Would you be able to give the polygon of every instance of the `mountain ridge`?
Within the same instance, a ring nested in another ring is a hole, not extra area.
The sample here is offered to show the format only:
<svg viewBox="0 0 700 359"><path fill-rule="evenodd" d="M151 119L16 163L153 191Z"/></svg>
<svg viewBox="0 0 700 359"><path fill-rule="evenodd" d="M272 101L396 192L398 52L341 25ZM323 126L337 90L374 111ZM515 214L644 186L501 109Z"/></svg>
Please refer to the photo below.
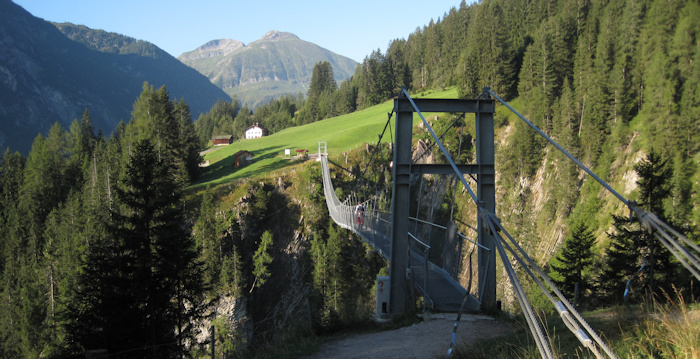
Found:
<svg viewBox="0 0 700 359"><path fill-rule="evenodd" d="M242 102L251 106L256 106L272 98L288 93L306 93L314 65L322 61L328 61L333 67L335 80L339 82L352 76L358 63L353 60L301 39L292 33L273 30L247 45L237 40L229 39L212 40L193 50L181 54L178 59L206 76L212 82L231 96L236 96Z"/></svg>
<svg viewBox="0 0 700 359"><path fill-rule="evenodd" d="M132 105L142 91L144 81L156 87L165 86L174 99L184 99L190 108L193 118L206 111L219 99L231 100L228 95L213 85L204 77L151 43L122 35L71 24L54 24L34 16L10 0L0 0L0 69L0 147L27 154L34 138L40 133L46 135L53 124L58 122L66 129L88 109L96 129L108 134L112 132L119 122L130 120Z"/></svg>

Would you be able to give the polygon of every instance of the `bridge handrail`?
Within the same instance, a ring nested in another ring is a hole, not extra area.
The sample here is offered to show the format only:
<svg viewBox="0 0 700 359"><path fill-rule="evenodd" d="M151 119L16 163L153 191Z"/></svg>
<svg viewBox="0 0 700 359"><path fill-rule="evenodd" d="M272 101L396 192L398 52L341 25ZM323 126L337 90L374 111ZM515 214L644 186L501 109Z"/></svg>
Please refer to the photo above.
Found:
<svg viewBox="0 0 700 359"><path fill-rule="evenodd" d="M355 206L346 204L348 201L341 202L336 195L330 176L330 171L328 165L327 154L322 154L320 158L322 169L324 192L329 213L334 222L343 228L347 229L359 234L386 259L390 261L390 253L388 243L377 243L377 238L382 239L383 236L388 236L388 233L384 233L386 229L384 224L370 228L369 222L377 222L391 223L384 218L387 213L380 212L372 206L367 206L364 212L364 220L366 223L362 228L358 228L354 221L356 220L355 210Z"/></svg>
<svg viewBox="0 0 700 359"><path fill-rule="evenodd" d="M445 230L447 229L447 227L430 222L413 217L409 217L409 220L412 220L421 223L429 225ZM485 250L490 251L491 249L480 244L474 241L465 235L460 232L456 232L457 235L464 239Z"/></svg>

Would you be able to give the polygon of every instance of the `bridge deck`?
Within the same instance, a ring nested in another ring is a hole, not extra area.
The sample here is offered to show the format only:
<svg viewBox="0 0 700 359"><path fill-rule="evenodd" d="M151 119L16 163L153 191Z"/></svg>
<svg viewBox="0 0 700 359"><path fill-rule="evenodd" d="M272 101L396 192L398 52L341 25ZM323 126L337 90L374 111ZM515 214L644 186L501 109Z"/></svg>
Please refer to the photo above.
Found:
<svg viewBox="0 0 700 359"><path fill-rule="evenodd" d="M385 258L391 262L391 235L390 214L376 210L373 206L368 206L365 211L364 221L361 225L357 223L357 218L354 213L354 206L343 204L337 197L331 181L328 161L325 156L321 156L324 190L327 204L332 220L341 227L352 231L360 236ZM426 262L424 256L411 250L409 263L412 275L413 288L428 298L434 310L443 311L457 311L466 293L465 289L446 271L431 262ZM466 311L478 311L480 306L477 300L471 294L465 306ZM426 283L426 271L427 273L427 294L425 289Z"/></svg>

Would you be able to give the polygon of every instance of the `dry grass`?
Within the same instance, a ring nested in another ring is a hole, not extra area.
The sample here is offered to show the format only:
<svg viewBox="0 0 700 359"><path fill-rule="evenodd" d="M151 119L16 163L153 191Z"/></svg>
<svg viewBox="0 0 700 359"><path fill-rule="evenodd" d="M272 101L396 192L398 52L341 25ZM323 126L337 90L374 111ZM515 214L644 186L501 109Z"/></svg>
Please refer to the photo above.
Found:
<svg viewBox="0 0 700 359"><path fill-rule="evenodd" d="M645 313L645 315L628 329L623 328L623 336L620 342L622 351L620 353L629 358L700 358L700 311L689 306L680 295L674 301L668 295L665 302L654 301L651 311Z"/></svg>
<svg viewBox="0 0 700 359"><path fill-rule="evenodd" d="M700 358L700 304L687 304L681 295L676 294L674 299L668 294L661 300L656 300L652 303L630 308L626 307L619 307L583 314L592 327L597 330L619 358ZM459 348L452 358L539 358L539 353L526 326L522 322L519 330L507 336L480 342L468 348ZM546 317L543 328L549 336L550 345L557 357L584 358L594 358L594 354L584 348L580 344L561 323L557 315Z"/></svg>

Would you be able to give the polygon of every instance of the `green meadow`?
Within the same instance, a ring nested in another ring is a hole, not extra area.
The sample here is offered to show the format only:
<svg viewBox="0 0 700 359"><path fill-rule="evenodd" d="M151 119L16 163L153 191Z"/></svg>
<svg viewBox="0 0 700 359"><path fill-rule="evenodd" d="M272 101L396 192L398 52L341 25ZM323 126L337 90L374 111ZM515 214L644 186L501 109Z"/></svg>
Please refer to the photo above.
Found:
<svg viewBox="0 0 700 359"><path fill-rule="evenodd" d="M318 141L326 141L329 155L333 157L366 143L376 143L393 108L393 99L367 109L301 126L289 128L269 136L255 139L237 141L230 145L219 148L205 155L204 160L209 162L202 176L194 186L196 188L209 185L217 185L241 179L264 175L300 163L295 158L295 150L305 149L312 153L318 152ZM241 168L235 168L235 153L245 149L253 154L253 163ZM417 94L414 97L439 98L457 98L457 89L451 89L446 91ZM388 130L382 142L390 142L393 135ZM285 158L285 149L291 149L292 159ZM414 116L414 124L420 120L418 116Z"/></svg>

